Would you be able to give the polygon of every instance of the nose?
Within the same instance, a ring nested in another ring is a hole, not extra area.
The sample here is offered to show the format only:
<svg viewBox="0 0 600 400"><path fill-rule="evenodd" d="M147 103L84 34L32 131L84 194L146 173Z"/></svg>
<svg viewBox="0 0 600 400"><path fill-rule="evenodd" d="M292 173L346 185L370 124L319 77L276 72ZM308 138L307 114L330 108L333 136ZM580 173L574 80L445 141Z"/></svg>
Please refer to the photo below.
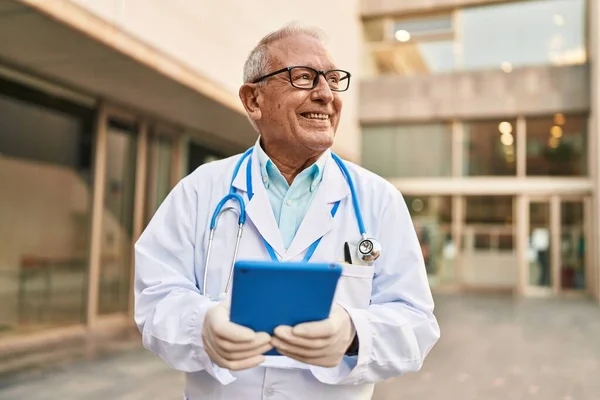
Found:
<svg viewBox="0 0 600 400"><path fill-rule="evenodd" d="M321 102L327 104L332 102L334 98L334 94L327 83L325 76L319 75L317 85L311 92L311 99L314 101Z"/></svg>

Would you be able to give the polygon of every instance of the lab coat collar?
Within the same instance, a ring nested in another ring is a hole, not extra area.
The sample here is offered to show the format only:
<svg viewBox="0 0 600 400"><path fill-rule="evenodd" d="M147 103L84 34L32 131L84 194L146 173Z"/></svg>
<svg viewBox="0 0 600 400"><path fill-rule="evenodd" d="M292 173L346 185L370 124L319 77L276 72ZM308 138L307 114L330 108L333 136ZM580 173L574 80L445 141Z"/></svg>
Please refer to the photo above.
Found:
<svg viewBox="0 0 600 400"><path fill-rule="evenodd" d="M333 229L335 218L330 214L334 203L346 197L350 192L349 187L343 174L330 153L323 172L323 179L291 244L286 255L288 259L292 259L305 251L317 240ZM328 246L326 238L323 238L313 255L312 259L316 260L321 259L327 259L325 250ZM343 212L344 207L340 207L337 212L339 214Z"/></svg>
<svg viewBox="0 0 600 400"><path fill-rule="evenodd" d="M246 205L246 212L247 216L252 222L265 240L271 245L280 258L284 256L285 250L282 237L276 222L266 189L263 183L258 158L254 153L256 153L256 146L252 155L247 158L241 166L236 177L233 182L233 186L241 192L247 194L246 175L248 159L252 163L251 168L253 197Z"/></svg>
<svg viewBox="0 0 600 400"><path fill-rule="evenodd" d="M282 261L292 259L308 249L312 243L330 231L334 225L334 219L331 215L331 210L335 202L341 200L350 194L348 183L340 169L329 153L323 173L323 179L287 252L285 250L282 237L276 222L268 196L262 180L258 157L254 156L250 157L252 164L252 175L253 197L246 206L247 215L252 221L265 240L271 245ZM246 193L246 172L247 162L245 160L233 182L233 186L240 191ZM318 258L320 250L324 244L324 239L314 253L313 258ZM342 212L343 207L339 207L338 213Z"/></svg>

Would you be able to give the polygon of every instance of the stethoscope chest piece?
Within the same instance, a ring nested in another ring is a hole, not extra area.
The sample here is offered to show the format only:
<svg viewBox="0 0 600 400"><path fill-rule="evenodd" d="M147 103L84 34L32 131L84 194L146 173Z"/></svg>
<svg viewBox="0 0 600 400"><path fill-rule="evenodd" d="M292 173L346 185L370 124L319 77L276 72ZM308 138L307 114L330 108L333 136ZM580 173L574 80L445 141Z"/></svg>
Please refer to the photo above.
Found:
<svg viewBox="0 0 600 400"><path fill-rule="evenodd" d="M373 238L369 238L364 235L359 242L357 247L357 251L359 259L364 262L371 264L380 256L382 248L380 242Z"/></svg>

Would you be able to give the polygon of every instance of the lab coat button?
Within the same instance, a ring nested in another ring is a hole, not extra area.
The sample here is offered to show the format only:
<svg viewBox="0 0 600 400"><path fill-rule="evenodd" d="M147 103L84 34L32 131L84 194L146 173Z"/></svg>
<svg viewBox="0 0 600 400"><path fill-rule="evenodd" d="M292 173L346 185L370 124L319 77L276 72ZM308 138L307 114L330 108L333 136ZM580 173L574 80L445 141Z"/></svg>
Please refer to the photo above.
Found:
<svg viewBox="0 0 600 400"><path fill-rule="evenodd" d="M265 394L268 398L269 397L273 396L275 392L273 388L271 387L269 387L265 389Z"/></svg>
<svg viewBox="0 0 600 400"><path fill-rule="evenodd" d="M289 200L289 198L286 202L287 205L290 206L292 205L292 200Z"/></svg>

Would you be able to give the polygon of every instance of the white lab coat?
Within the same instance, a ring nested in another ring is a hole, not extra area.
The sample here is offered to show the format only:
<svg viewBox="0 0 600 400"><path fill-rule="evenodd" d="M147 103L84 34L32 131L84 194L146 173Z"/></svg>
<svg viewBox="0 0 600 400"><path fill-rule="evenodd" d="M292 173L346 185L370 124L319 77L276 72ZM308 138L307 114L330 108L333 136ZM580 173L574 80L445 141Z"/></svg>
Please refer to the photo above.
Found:
<svg viewBox="0 0 600 400"><path fill-rule="evenodd" d="M228 371L213 364L203 349L201 333L205 312L214 304L201 294L210 220L216 205L229 190L234 167L240 155L204 165L178 183L163 203L135 245L135 320L142 334L144 346L159 356L170 366L186 373L185 397L190 400L254 399L333 399L356 400L371 399L375 382L419 369L440 334L420 247L406 206L400 193L389 182L354 164L346 162L356 188L367 232L382 243L382 254L373 266L346 265L338 285L336 299L348 312L356 329L360 344L358 357L346 357L337 367L328 368L306 365L284 357L269 357L263 365L246 371ZM246 160L233 183L246 202L247 217L238 259L270 259L261 237L270 243L282 261L301 260L308 247L319 237L324 236L310 261L343 261L343 243L356 244L360 237L348 184L331 157L325 167L323 180L289 249L285 250L260 173L257 157L251 157L254 198L249 203L246 196ZM215 297L223 290L229 273L237 229L236 216L226 212L219 220L211 254L206 292ZM334 219L330 213L333 202L342 200Z"/></svg>

